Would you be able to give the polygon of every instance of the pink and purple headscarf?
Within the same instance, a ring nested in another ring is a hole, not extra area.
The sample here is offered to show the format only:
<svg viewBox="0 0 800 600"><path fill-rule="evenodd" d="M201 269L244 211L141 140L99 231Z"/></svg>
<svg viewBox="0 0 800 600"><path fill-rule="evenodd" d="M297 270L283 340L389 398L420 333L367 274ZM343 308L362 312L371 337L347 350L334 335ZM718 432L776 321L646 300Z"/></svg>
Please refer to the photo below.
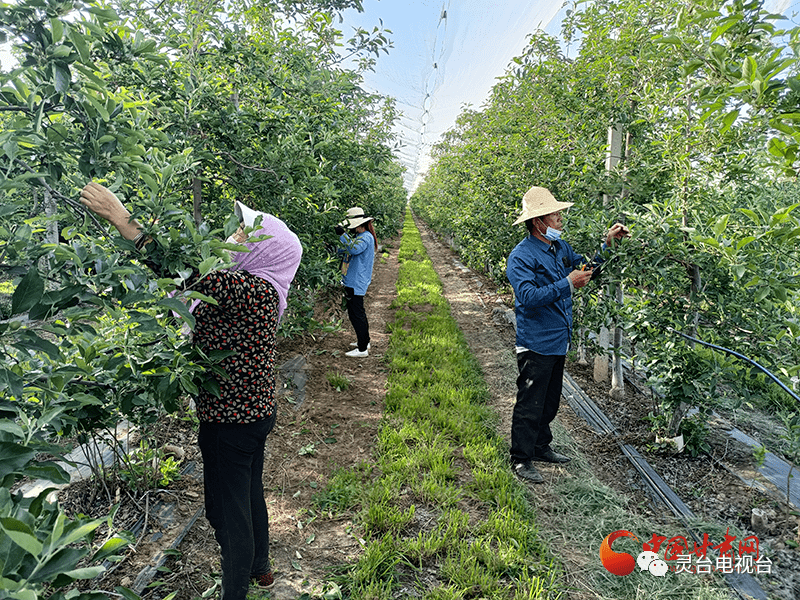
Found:
<svg viewBox="0 0 800 600"><path fill-rule="evenodd" d="M251 233L251 237L262 236L271 236L266 240L243 244L251 250L248 252L232 253L232 259L236 264L229 269L233 271L242 270L267 281L275 287L279 296L279 319L286 308L289 288L299 266L303 250L298 236L290 230L285 223L273 215L253 210L237 201L234 208L236 214L246 226L251 227L255 224L257 217L261 217L260 229Z"/></svg>
<svg viewBox="0 0 800 600"><path fill-rule="evenodd" d="M254 210L236 201L234 211L244 225L250 227L254 226L257 218L261 216L260 229L250 233L250 237L271 236L264 240L240 244L249 248L249 252L232 252L231 257L235 264L228 270L235 271L245 271L274 285L279 297L278 317L279 321L286 307L289 288L299 266L303 250L298 236L292 232L284 222L272 215ZM202 300L193 300L188 310L192 313Z"/></svg>

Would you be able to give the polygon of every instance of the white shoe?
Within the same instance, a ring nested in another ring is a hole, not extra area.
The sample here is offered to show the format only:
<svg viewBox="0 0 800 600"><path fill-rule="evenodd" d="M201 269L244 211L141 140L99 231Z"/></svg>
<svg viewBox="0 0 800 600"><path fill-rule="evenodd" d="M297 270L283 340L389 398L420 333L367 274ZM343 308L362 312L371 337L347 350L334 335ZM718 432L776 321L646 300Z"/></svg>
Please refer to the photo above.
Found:
<svg viewBox="0 0 800 600"><path fill-rule="evenodd" d="M352 347L358 347L358 343L357 342L353 342L349 344ZM369 342L368 341L367 350L371 349L371 343Z"/></svg>
<svg viewBox="0 0 800 600"><path fill-rule="evenodd" d="M368 356L368 350L362 351L358 350L358 348L354 348L356 349L349 351L345 353L345 356L352 357L362 358Z"/></svg>

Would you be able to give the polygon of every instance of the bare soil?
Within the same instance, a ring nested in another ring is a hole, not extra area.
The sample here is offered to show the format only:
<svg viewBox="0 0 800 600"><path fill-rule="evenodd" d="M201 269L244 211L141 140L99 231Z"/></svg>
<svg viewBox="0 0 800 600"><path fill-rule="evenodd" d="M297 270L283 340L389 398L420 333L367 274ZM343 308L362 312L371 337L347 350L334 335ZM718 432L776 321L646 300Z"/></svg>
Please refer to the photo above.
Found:
<svg viewBox="0 0 800 600"><path fill-rule="evenodd" d="M384 241L383 256L376 257L373 281L365 300L372 340L368 358L355 359L344 356L355 336L341 309L340 298L334 295L319 303L317 317L342 320L340 331L279 342L279 365L301 355L305 360L305 395L296 393L289 382L278 403L278 421L269 438L264 480L270 516L271 555L277 582L269 597L286 600L321 594L330 575L358 558L362 547L360 528L346 516L316 511L311 500L337 468L354 469L373 462L372 452L382 413L388 370L383 358L389 339L386 326L394 319L391 303L396 296L399 239ZM797 516L782 522L783 509L776 500L747 486L734 472L753 468L752 452L715 433L712 437L712 456L693 458L652 450L655 441L644 418L651 409L652 399L630 387L624 401L611 400L608 383L594 383L590 368L570 363L567 369L591 397L698 516L720 523L748 527L753 506L774 509L773 530L760 535L775 551L770 597L782 600L800 597L800 584L792 575L800 572L800 558L791 545L800 541ZM142 593L157 600L177 591L176 600L196 599L219 581L219 553L212 531L202 514L202 480L189 474L169 486L168 490L125 502L125 493L117 524L148 521L133 553L95 586L112 591L115 585L133 586L145 567L155 565L158 554L171 546L190 520L200 514L161 570L152 576L153 585ZM438 273L453 313L482 368L491 392L491 403L500 416L500 430L508 439L515 389L514 329L501 315L511 304L511 297L485 277L462 267L454 253L419 224L430 259ZM607 441L598 436L564 403L558 417L603 482L636 500L630 504L657 517L664 511L652 504L627 460ZM178 445L186 452L185 462L196 461L196 475L202 470L191 420L171 419L168 438L160 442ZM74 485L61 494L62 501L75 512L103 514L110 502L99 493L90 501L89 486ZM351 385L337 391L327 380L331 373L346 377ZM547 497L547 483L530 488L536 496ZM160 520L158 512L171 509L172 517ZM577 593L570 598L592 598L590 594ZM558 472L545 470L545 477L556 477ZM564 552L561 559L569 563L569 553ZM582 587L567 581L574 590Z"/></svg>

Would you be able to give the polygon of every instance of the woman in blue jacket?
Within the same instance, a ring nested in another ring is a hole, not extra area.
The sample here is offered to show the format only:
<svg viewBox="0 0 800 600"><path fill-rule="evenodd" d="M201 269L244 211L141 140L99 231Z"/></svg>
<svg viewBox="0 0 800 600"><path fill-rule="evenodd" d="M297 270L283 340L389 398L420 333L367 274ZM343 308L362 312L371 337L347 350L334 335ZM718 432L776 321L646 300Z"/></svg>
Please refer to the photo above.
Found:
<svg viewBox="0 0 800 600"><path fill-rule="evenodd" d="M340 236L340 241L343 247L337 251L343 255L344 289L348 315L357 337L357 342L353 343L354 349L345 353L346 356L360 358L368 356L370 346L369 325L364 306L364 296L371 281L375 252L377 248L377 239L372 222L374 218L365 216L363 209L359 207L352 207L347 212L347 219L336 227L336 231ZM345 226L349 231L345 232Z"/></svg>

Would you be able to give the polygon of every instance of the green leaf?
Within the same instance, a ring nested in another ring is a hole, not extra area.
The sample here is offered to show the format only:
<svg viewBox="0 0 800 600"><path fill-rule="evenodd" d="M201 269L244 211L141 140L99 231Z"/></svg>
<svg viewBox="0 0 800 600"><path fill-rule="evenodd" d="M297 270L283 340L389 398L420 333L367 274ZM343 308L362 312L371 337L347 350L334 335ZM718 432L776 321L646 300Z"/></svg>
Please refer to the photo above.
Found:
<svg viewBox="0 0 800 600"><path fill-rule="evenodd" d="M195 324L195 319L186 304L175 298L164 298L159 301L158 305L166 307L184 319L192 330L194 330Z"/></svg>
<svg viewBox="0 0 800 600"><path fill-rule="evenodd" d="M92 567L88 567L76 569L64 572L61 574L74 580L83 579L93 579L106 571L105 567L101 566L94 566Z"/></svg>
<svg viewBox="0 0 800 600"><path fill-rule="evenodd" d="M756 240L757 239L753 236L750 236L743 238L737 242L736 250L741 250L742 248Z"/></svg>
<svg viewBox="0 0 800 600"><path fill-rule="evenodd" d="M27 589L21 592L16 591L20 588L26 585L26 582L21 582L1 577L0 578L0 589L10 592L14 592L9 597L14 599L18 598L21 600L37 600L37 596L34 590Z"/></svg>
<svg viewBox="0 0 800 600"><path fill-rule="evenodd" d="M695 21L699 23L704 20L713 19L722 16L720 12L716 10L708 10L699 13L695 17Z"/></svg>
<svg viewBox="0 0 800 600"><path fill-rule="evenodd" d="M202 261L199 266L199 272L201 277L205 276L210 272L211 272L214 266L219 263L219 259L215 256L212 256Z"/></svg>
<svg viewBox="0 0 800 600"><path fill-rule="evenodd" d="M74 64L73 67L86 77L96 84L102 88L104 88L106 85L105 81L98 76L95 72L88 68L82 65L78 64ZM88 54L88 47L86 50Z"/></svg>
<svg viewBox="0 0 800 600"><path fill-rule="evenodd" d="M727 113L723 118L723 126L720 132L723 133L727 132L732 126L738 118L740 112L738 108Z"/></svg>
<svg viewBox="0 0 800 600"><path fill-rule="evenodd" d="M4 421L0 421L0 431L4 431L11 434L18 438L24 438L25 435L23 430L16 422L6 419L2 420Z"/></svg>
<svg viewBox="0 0 800 600"><path fill-rule="evenodd" d="M754 58L748 55L744 60L742 66L742 78L750 83L754 82L757 72L757 64Z"/></svg>
<svg viewBox="0 0 800 600"><path fill-rule="evenodd" d="M0 367L0 390L1 390L7 387L12 395L18 400L22 400L24 393L24 381L22 377L13 371ZM0 473L2 473L2 465L0 465ZM0 474L0 479L3 477Z"/></svg>
<svg viewBox="0 0 800 600"><path fill-rule="evenodd" d="M120 586L115 587L115 591L121 595L127 600L141 600L141 597L130 589Z"/></svg>
<svg viewBox="0 0 800 600"><path fill-rule="evenodd" d="M63 94L68 91L71 83L71 76L69 68L67 66L60 63L53 63L54 79L54 83L56 91Z"/></svg>
<svg viewBox="0 0 800 600"><path fill-rule="evenodd" d="M681 44L681 39L676 36L667 36L663 37L656 37L654 40L655 43L660 44L668 44L677 46Z"/></svg>
<svg viewBox="0 0 800 600"><path fill-rule="evenodd" d="M19 146L16 140L11 139L3 144L3 150L6 156L12 161L16 158L19 150Z"/></svg>
<svg viewBox="0 0 800 600"><path fill-rule="evenodd" d="M64 29L62 22L58 19L50 19L50 23L52 36L52 43L56 44L60 43L63 37L63 33Z"/></svg>
<svg viewBox="0 0 800 600"><path fill-rule="evenodd" d="M38 479L44 479L52 482L56 484L68 484L71 480L70 474L66 471L61 466L54 462L50 461L34 463L29 464L24 470L26 476Z"/></svg>
<svg viewBox="0 0 800 600"><path fill-rule="evenodd" d="M727 225L729 219L729 215L725 214L720 216L714 226L713 230L716 236L720 236L724 231Z"/></svg>
<svg viewBox="0 0 800 600"><path fill-rule="evenodd" d="M15 347L27 349L36 352L40 352L45 354L50 358L55 361L61 358L61 353L58 347L48 340L41 338L33 330L26 330L21 333Z"/></svg>
<svg viewBox="0 0 800 600"><path fill-rule="evenodd" d="M44 283L36 269L32 269L24 276L16 288L12 297L11 315L15 315L23 313L29 310L41 300L44 292Z"/></svg>
<svg viewBox="0 0 800 600"><path fill-rule="evenodd" d="M92 94L87 92L85 98L103 119L105 121L110 121L110 116L103 103L97 98Z"/></svg>
<svg viewBox="0 0 800 600"><path fill-rule="evenodd" d="M65 535L59 539L57 541L58 546L68 546L85 538L89 535L102 524L102 520L98 519L79 526L71 530Z"/></svg>
<svg viewBox="0 0 800 600"><path fill-rule="evenodd" d="M68 36L79 55L81 62L88 63L90 56L90 50L83 33L75 26L71 26L68 31Z"/></svg>
<svg viewBox="0 0 800 600"><path fill-rule="evenodd" d="M129 541L119 537L114 537L107 541L95 554L92 558L92 562L97 562L101 560L104 560L110 556L118 555L122 550L129 545Z"/></svg>
<svg viewBox="0 0 800 600"><path fill-rule="evenodd" d="M200 381L200 386L205 390L210 393L217 398L221 397L221 388L218 381L212 378L203 377Z"/></svg>
<svg viewBox="0 0 800 600"><path fill-rule="evenodd" d="M14 543L33 556L38 557L41 553L44 545L37 539L34 533L29 526L22 522L7 516L6 518L0 518L0 527Z"/></svg>
<svg viewBox="0 0 800 600"><path fill-rule="evenodd" d="M90 6L87 11L95 15L101 20L116 21L120 19L116 11L110 8L105 9L94 6Z"/></svg>
<svg viewBox="0 0 800 600"><path fill-rule="evenodd" d="M698 59L694 59L686 63L682 66L682 72L684 77L688 77L697 71L697 70L705 65L703 61Z"/></svg>
<svg viewBox="0 0 800 600"><path fill-rule="evenodd" d="M770 126L790 136L794 136L798 130L795 127L783 122L778 119L770 119Z"/></svg>
<svg viewBox="0 0 800 600"><path fill-rule="evenodd" d="M188 377L181 377L180 380L181 387L188 393L193 396L197 395L199 390L193 381Z"/></svg>
<svg viewBox="0 0 800 600"><path fill-rule="evenodd" d="M718 240L714 238L708 237L698 237L696 239L704 244L711 246L715 248L719 248L720 244Z"/></svg>
<svg viewBox="0 0 800 600"><path fill-rule="evenodd" d="M218 302L213 298L196 291L190 291L185 295L189 298L193 300L198 299L211 305L218 306Z"/></svg>
<svg viewBox="0 0 800 600"><path fill-rule="evenodd" d="M757 226L761 226L763 224L761 219L757 213L749 209L741 208L740 207L739 211L743 214L750 218Z"/></svg>
<svg viewBox="0 0 800 600"><path fill-rule="evenodd" d="M722 22L723 24L715 28L710 38L710 42L714 42L718 38L723 35L732 27L742 20L742 15L736 14L726 18Z"/></svg>
<svg viewBox="0 0 800 600"><path fill-rule="evenodd" d="M761 278L756 275L745 284L744 287L747 288L751 287L760 283L761 282Z"/></svg>
<svg viewBox="0 0 800 600"><path fill-rule="evenodd" d="M30 581L37 582L43 582L48 581L65 572L74 569L81 559L87 554L87 550L75 548L63 548L52 556L38 569L31 575Z"/></svg>
<svg viewBox="0 0 800 600"><path fill-rule="evenodd" d="M41 125L44 113L45 102L41 101L38 106L35 117L33 126L33 130L38 133L41 132Z"/></svg>
<svg viewBox="0 0 800 600"><path fill-rule="evenodd" d="M63 59L68 57L72 52L70 47L62 44L55 46L50 46L48 49L50 56L55 59Z"/></svg>

